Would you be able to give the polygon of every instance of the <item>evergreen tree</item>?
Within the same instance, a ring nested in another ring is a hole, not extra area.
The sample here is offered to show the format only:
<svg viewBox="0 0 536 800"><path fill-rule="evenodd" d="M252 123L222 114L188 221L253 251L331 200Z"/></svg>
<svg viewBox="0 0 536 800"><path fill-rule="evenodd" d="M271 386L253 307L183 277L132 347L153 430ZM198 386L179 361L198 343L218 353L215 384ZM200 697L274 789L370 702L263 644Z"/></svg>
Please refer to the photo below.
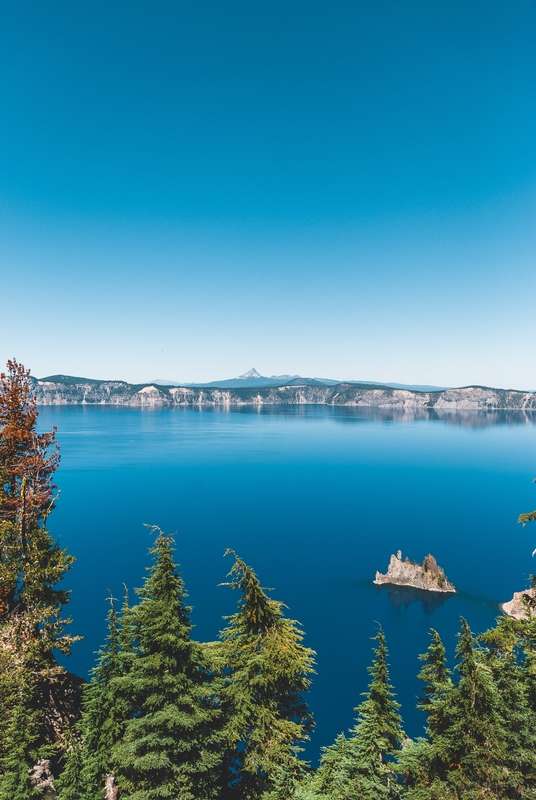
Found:
<svg viewBox="0 0 536 800"><path fill-rule="evenodd" d="M235 557L227 585L240 593L238 612L228 618L228 623L215 649L223 664L223 683L221 691L226 747L224 795L242 800L254 800L261 797L288 797L289 788L303 775L304 766L299 757L299 744L307 738L314 724L303 694L309 689L315 653L302 645L303 636L298 623L283 616L282 604L267 596L253 570L232 552Z"/></svg>
<svg viewBox="0 0 536 800"><path fill-rule="evenodd" d="M110 596L110 610L108 614L108 633L103 647L98 654L97 666L93 669L90 682L85 688L83 699L83 709L80 728L84 743L82 759L76 746L71 746L67 767L72 773L75 787L82 787L79 791L83 794L84 800L102 800L105 782L109 774L113 772L112 755L113 748L122 738L127 720L131 715L131 705L121 692L119 679L125 672L121 649L121 627L115 611L114 599ZM60 795L60 800L72 800L65 790ZM81 765L78 778L76 766L81 758ZM130 612L127 605L124 609L127 619Z"/></svg>
<svg viewBox="0 0 536 800"><path fill-rule="evenodd" d="M48 746L62 740L57 721L51 722L59 704L58 691L62 691L67 675L56 662L54 650L68 654L74 638L64 634L63 607L69 599L69 593L57 586L72 565L73 558L59 548L45 526L54 502L53 476L60 460L53 430L43 434L36 433L37 412L28 371L15 361L9 361L7 372L0 375L0 661L3 667L0 677L0 701L4 724L0 736L0 757L3 786L10 786L7 796L15 796L15 785L21 793L34 792L28 783L29 760L43 758ZM72 698L77 694L73 684ZM21 719L28 720L23 727Z"/></svg>
<svg viewBox="0 0 536 800"><path fill-rule="evenodd" d="M402 720L398 712L400 705L395 701L392 687L389 683L389 670L387 662L387 648L383 631L381 627L374 639L379 643L374 652L374 660L369 670L372 677L365 699L356 709L358 715L357 724L352 732L355 739L356 767L355 783L358 794L363 800L378 800L382 797L397 797L400 791L394 772L392 759L400 748L405 735L402 729Z"/></svg>
<svg viewBox="0 0 536 800"><path fill-rule="evenodd" d="M496 626L479 637L488 649L488 660L499 695L498 711L504 738L502 766L504 774L504 796L509 798L536 796L536 716L534 671L536 622L534 618L527 620L515 620L503 615L498 620Z"/></svg>
<svg viewBox="0 0 536 800"><path fill-rule="evenodd" d="M155 560L140 594L141 602L132 611L139 652L134 659L129 673L117 679L121 693L131 701L134 708L134 716L127 721L123 738L113 749L112 755L116 767L121 800L142 800L164 798L187 800L207 800L218 795L219 756L214 728L218 713L208 684L203 648L191 640L190 608L185 605L186 592L173 560L173 540L154 527L158 535L150 551Z"/></svg>
<svg viewBox="0 0 536 800"><path fill-rule="evenodd" d="M368 691L364 693L365 700L356 708L357 722L349 738L338 737L334 745L326 749L322 758L318 784L321 792L341 800L379 800L383 798L394 798L400 796L400 788L395 772L393 758L398 752L404 739L399 707L390 684L387 659L388 654L383 630L381 626L374 639L378 644L374 651L373 663L368 669L371 676Z"/></svg>
<svg viewBox="0 0 536 800"><path fill-rule="evenodd" d="M54 492L53 475L59 464L58 446L55 441L55 429L47 433L37 434L35 429L38 416L29 378L29 371L15 361L8 361L8 372L0 374L0 614L5 622L12 616L21 617L26 611L33 616L35 634L39 633L43 653L58 649L68 652L73 639L64 636L61 615L62 608L69 600L69 592L56 587L72 565L74 559L58 547L46 528L47 519L54 504Z"/></svg>
<svg viewBox="0 0 536 800"><path fill-rule="evenodd" d="M525 526L527 522L536 520L536 510L534 511L520 514L518 518L518 522ZM536 483L536 479L534 479L533 482Z"/></svg>
<svg viewBox="0 0 536 800"><path fill-rule="evenodd" d="M124 729L126 715L118 700L117 679L121 674L119 643L119 627L113 598L111 596L108 617L108 634L103 647L98 654L97 665L92 671L91 679L84 692L81 726L84 739L84 753L83 776L87 798L101 800L106 776L111 770L111 760L112 748L120 739Z"/></svg>
<svg viewBox="0 0 536 800"><path fill-rule="evenodd" d="M38 434L35 429L38 414L30 380L30 372L15 360L8 360L7 373L0 373L0 472L2 477L3 495L1 510L2 519L13 522L24 516L23 524L44 521L54 506L54 491L56 487L52 482L54 473L59 465L59 448L55 440L56 428L49 432Z"/></svg>
<svg viewBox="0 0 536 800"><path fill-rule="evenodd" d="M84 752L82 743L79 739L78 731L70 731L65 735L66 742L64 749L63 761L61 774L59 778L55 783L56 788L59 789L58 800L86 800L91 796L86 793L86 783L83 776L84 758ZM98 800L103 800L102 786L97 796Z"/></svg>
<svg viewBox="0 0 536 800"><path fill-rule="evenodd" d="M434 703L451 685L451 673L447 666L446 657L446 651L438 632L434 629L431 629L430 634L432 639L427 653L419 656L419 660L424 662L418 677L425 684L424 689L425 697L420 699L419 708L429 713ZM431 724L435 729L435 724L432 720Z"/></svg>
<svg viewBox="0 0 536 800"><path fill-rule="evenodd" d="M369 671L372 677L364 702L356 709L358 716L357 724L352 732L354 737L357 761L356 783L361 793L362 800L394 796L399 795L398 786L393 771L393 763L388 759L397 753L405 737L402 727L401 717L398 713L400 706L395 700L389 678L387 659L388 654L383 631L381 626L375 639L379 642L374 652L375 657Z"/></svg>
<svg viewBox="0 0 536 800"><path fill-rule="evenodd" d="M399 767L403 774L406 787L410 787L408 796L416 800L421 797L433 800L448 796L448 788L438 776L444 774L443 763L448 757L441 748L441 735L445 733L451 723L448 695L452 687L451 674L447 667L445 648L437 631L431 629L432 640L426 653L418 657L424 663L418 677L424 684L424 695L416 705L428 714L427 727L428 738L421 737L415 741L410 741L399 755Z"/></svg>
<svg viewBox="0 0 536 800"><path fill-rule="evenodd" d="M500 712L501 698L485 653L475 645L471 631L463 617L456 651L458 682L450 686L446 685L432 704L433 712L429 719L429 742L421 740L409 746L402 755L401 764L409 788L407 794L408 800L426 800L455 797L470 800L479 797L508 798L508 772L505 766L507 758L505 734Z"/></svg>
<svg viewBox="0 0 536 800"><path fill-rule="evenodd" d="M124 584L124 598L121 610L120 618L120 622L118 634L120 671L122 675L128 675L131 670L138 652L136 644L136 633L134 621L134 614L129 602L129 595L127 587Z"/></svg>
<svg viewBox="0 0 536 800"><path fill-rule="evenodd" d="M460 765L459 769L450 770L449 781L460 792L473 790L477 787L491 792L499 790L504 778L501 765L504 761L504 738L499 712L499 697L492 673L483 656L476 648L471 631L464 618L456 650L458 682L451 706L452 723L443 735L448 745L452 764Z"/></svg>
<svg viewBox="0 0 536 800"><path fill-rule="evenodd" d="M30 673L23 668L13 670L9 668L2 672L1 687L2 710L4 719L1 738L0 761L0 800L29 800L43 795L33 784L29 772L39 760L50 755L49 749L45 748L40 738L42 716L33 702L35 695L35 687ZM8 669L12 675L7 675Z"/></svg>
<svg viewBox="0 0 536 800"><path fill-rule="evenodd" d="M357 757L354 737L348 738L343 734L339 734L332 746L322 748L322 753L320 766L314 777L310 782L309 791L314 790L314 796L322 797L337 798L341 800L348 800L355 796L354 785L354 780L357 770Z"/></svg>

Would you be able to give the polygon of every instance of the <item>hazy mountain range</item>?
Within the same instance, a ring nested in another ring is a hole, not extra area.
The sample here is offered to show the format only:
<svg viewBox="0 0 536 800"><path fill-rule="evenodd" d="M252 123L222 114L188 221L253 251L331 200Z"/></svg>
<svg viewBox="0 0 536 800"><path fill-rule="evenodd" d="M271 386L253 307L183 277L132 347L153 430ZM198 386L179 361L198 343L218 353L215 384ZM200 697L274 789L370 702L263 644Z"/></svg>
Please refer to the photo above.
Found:
<svg viewBox="0 0 536 800"><path fill-rule="evenodd" d="M449 387L442 387L427 385L412 385L397 383L381 383L373 381L348 380L344 381L326 378L312 378L286 374L282 375L263 376L253 367L247 372L235 378L221 380L204 383L182 383L177 381L160 378L153 379L147 383L164 386L184 386L202 388L245 388L287 386L334 386L342 383L349 384L361 384L371 386L386 386L392 388L414 391L429 392L442 391Z"/></svg>

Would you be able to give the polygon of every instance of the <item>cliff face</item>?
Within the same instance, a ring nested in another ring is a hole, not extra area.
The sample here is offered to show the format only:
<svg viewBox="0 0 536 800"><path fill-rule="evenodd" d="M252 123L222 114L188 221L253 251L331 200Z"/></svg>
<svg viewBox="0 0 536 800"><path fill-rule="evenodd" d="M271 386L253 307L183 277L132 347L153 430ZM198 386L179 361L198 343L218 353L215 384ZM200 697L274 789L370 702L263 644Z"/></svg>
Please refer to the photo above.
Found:
<svg viewBox="0 0 536 800"><path fill-rule="evenodd" d="M152 385L135 385L120 381L100 381L68 378L63 380L41 381L33 379L34 392L39 405L102 404L142 407L191 406L221 406L299 404L322 404L336 406L373 407L403 411L413 411L435 409L439 411L503 409L521 411L536 410L536 394L511 390L490 389L483 387L468 387L437 392L418 392L398 389L380 388L359 384L338 384L334 386L290 386L230 389L186 387L167 387Z"/></svg>
<svg viewBox="0 0 536 800"><path fill-rule="evenodd" d="M456 591L454 585L447 580L443 570L438 566L434 557L430 555L426 556L422 565L411 563L407 557L403 562L401 550L391 556L387 574L376 573L375 584L391 584L411 587L428 591L452 593Z"/></svg>

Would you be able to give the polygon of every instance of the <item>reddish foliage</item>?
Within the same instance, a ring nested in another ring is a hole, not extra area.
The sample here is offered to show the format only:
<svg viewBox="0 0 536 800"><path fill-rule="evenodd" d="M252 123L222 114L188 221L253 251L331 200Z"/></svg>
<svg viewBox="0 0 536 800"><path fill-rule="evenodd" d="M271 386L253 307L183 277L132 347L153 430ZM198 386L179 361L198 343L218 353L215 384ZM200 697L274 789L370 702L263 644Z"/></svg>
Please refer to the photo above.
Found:
<svg viewBox="0 0 536 800"><path fill-rule="evenodd" d="M55 441L56 427L50 432L39 434L34 431L38 414L29 378L30 372L15 360L8 360L6 373L0 373L0 480L4 489L0 497L0 519L12 522L18 520L23 527L30 520L36 523L45 520L52 507L53 494L56 487L52 482L53 475L59 464L59 447Z"/></svg>

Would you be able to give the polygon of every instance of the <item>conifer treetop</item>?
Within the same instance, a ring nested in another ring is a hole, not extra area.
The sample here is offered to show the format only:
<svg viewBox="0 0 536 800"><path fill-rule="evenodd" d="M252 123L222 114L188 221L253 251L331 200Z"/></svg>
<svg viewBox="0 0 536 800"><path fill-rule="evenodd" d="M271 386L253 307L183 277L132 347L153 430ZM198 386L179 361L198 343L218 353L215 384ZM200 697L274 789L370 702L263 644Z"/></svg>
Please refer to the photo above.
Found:
<svg viewBox="0 0 536 800"><path fill-rule="evenodd" d="M223 556L232 555L235 560L228 575L232 580L219 584L239 591L241 595L238 604L240 609L247 610L245 621L250 633L258 633L269 630L282 615L283 603L268 597L265 592L273 590L261 586L255 571L250 567L231 549L227 549Z"/></svg>
<svg viewBox="0 0 536 800"><path fill-rule="evenodd" d="M38 521L45 521L54 505L54 492L57 487L52 482L53 476L59 465L59 447L55 439L56 429L40 434L36 433L37 408L30 381L30 371L14 359L7 362L7 371L0 374L0 470L4 489L1 510L2 519L15 522L23 513L25 525Z"/></svg>

